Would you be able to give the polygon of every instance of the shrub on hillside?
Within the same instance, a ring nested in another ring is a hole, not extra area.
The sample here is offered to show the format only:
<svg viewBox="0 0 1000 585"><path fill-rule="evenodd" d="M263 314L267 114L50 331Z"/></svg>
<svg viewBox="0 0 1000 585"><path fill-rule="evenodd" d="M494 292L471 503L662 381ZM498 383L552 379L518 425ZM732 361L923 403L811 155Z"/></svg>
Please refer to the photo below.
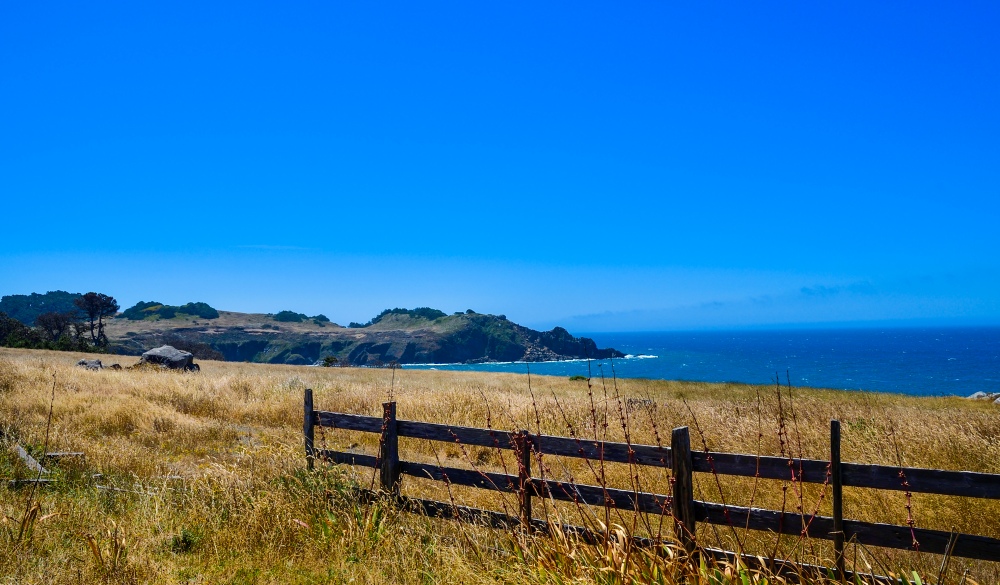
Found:
<svg viewBox="0 0 1000 585"><path fill-rule="evenodd" d="M181 306L168 305L154 301L146 302L140 302L121 313L116 317L132 320L142 320L154 316L164 319L172 319L179 313L209 319L214 319L219 317L218 311L206 303L202 302L190 302Z"/></svg>
<svg viewBox="0 0 1000 585"><path fill-rule="evenodd" d="M427 307L419 307L410 311L405 312L412 317L421 317L430 320L434 320L446 316L446 313L440 310Z"/></svg>
<svg viewBox="0 0 1000 585"><path fill-rule="evenodd" d="M41 334L36 330L24 324L18 320L7 316L5 312L0 312L0 345L7 347L26 348L34 348L41 347L43 340Z"/></svg>
<svg viewBox="0 0 1000 585"><path fill-rule="evenodd" d="M219 313L217 310L206 303L202 302L190 302L177 308L177 312L208 319L215 319L220 317Z"/></svg>
<svg viewBox="0 0 1000 585"><path fill-rule="evenodd" d="M281 322L301 322L309 317L306 315L287 310L283 310L274 315L273 320Z"/></svg>
<svg viewBox="0 0 1000 585"><path fill-rule="evenodd" d="M141 320L152 314L157 308L162 306L162 303L154 301L146 302L140 301L133 306L123 311L116 316L118 318L124 318L130 320ZM147 311L147 309L153 309L153 311Z"/></svg>
<svg viewBox="0 0 1000 585"><path fill-rule="evenodd" d="M389 315L406 315L415 318L421 318L433 321L439 318L447 316L446 313L440 310L427 307L418 307L412 310L403 308L386 309L367 323L363 325L356 324L361 327L364 327L378 323L384 318Z"/></svg>

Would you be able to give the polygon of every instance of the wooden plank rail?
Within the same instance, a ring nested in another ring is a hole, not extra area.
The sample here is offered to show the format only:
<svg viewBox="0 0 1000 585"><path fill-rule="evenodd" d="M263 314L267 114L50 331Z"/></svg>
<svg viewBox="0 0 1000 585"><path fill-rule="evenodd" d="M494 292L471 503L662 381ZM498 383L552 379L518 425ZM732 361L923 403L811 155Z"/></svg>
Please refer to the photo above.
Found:
<svg viewBox="0 0 1000 585"><path fill-rule="evenodd" d="M607 442L543 435L532 435L537 442L537 450L544 454L589 459L594 461L603 460L610 463L629 463L646 466L670 468L671 462L670 448L651 445L634 444L630 445L625 443Z"/></svg>
<svg viewBox="0 0 1000 585"><path fill-rule="evenodd" d="M726 475L753 477L758 476L763 479L790 480L794 471L797 480L806 483L823 483L827 476L828 462L808 459L791 459L784 457L762 456L714 452L692 451L693 471Z"/></svg>
<svg viewBox="0 0 1000 585"><path fill-rule="evenodd" d="M738 528L745 527L752 529L792 535L804 534L811 538L834 540L834 523L832 517L803 515L792 513L696 501L695 506L698 521L721 525L730 525ZM849 520L844 520L844 533L847 541L855 540L861 544L914 551L911 532L909 527ZM975 559L1000 561L1000 540L987 537L963 534L958 537L953 555ZM945 555L952 532L914 528L913 532L922 552Z"/></svg>
<svg viewBox="0 0 1000 585"><path fill-rule="evenodd" d="M993 499L1000 499L1000 475L963 471L954 471L914 468L904 468L853 463L842 463L843 482L844 486L862 487L887 490ZM909 487L903 487L899 471L904 471Z"/></svg>
<svg viewBox="0 0 1000 585"><path fill-rule="evenodd" d="M402 473L407 475L440 481L446 481L450 484L475 487L497 491L512 492L517 491L518 476L499 473L485 472L449 467L444 467L436 465L401 461L400 466Z"/></svg>
<svg viewBox="0 0 1000 585"><path fill-rule="evenodd" d="M670 467L670 448L649 445L632 445L629 453L630 446L624 443L606 442L546 435L529 435L535 446L535 451L543 454L600 460L612 463L627 463L631 462L642 465ZM509 450L513 448L513 434L503 431L405 420L399 419L397 423L398 436L403 437L457 443L469 446L489 447ZM317 426L374 433L382 433L382 420L378 417L364 416L322 411L316 411Z"/></svg>
<svg viewBox="0 0 1000 585"><path fill-rule="evenodd" d="M36 460L19 444L16 444L14 450L15 452L29 470L41 474L47 474L48 470L46 469Z"/></svg>
<svg viewBox="0 0 1000 585"><path fill-rule="evenodd" d="M557 481L533 479L532 484L534 494L543 497L583 504L635 511L653 514L671 516L672 496L642 492Z"/></svg>
<svg viewBox="0 0 1000 585"><path fill-rule="evenodd" d="M378 417L356 415L322 411L314 411L315 422L315 426L327 427L348 430L376 433L381 433L382 429L382 419Z"/></svg>
<svg viewBox="0 0 1000 585"><path fill-rule="evenodd" d="M315 458L324 460L331 463L351 465L365 467L378 468L378 458L373 456L353 453L318 449L313 451Z"/></svg>
<svg viewBox="0 0 1000 585"><path fill-rule="evenodd" d="M490 524L539 528L547 523L531 517L531 498L541 497L591 506L603 506L674 518L677 538L688 551L699 550L694 537L699 522L835 541L837 573L846 576L842 554L844 542L946 555L951 546L953 556L1000 562L1000 539L967 534L843 519L842 486L1000 500L1000 474L899 467L840 462L840 422L831 420L831 461L691 450L687 427L674 429L670 446L640 445L487 429L396 419L395 403L383 404L383 418L312 410L312 394L308 389L304 430L307 458L380 469L382 489L406 503L419 501L398 496L399 476L404 475L518 495L519 516L422 500L418 507L425 513L446 514L487 519ZM832 485L834 490L834 516L810 516L790 512L735 506L694 500L690 481L694 472ZM531 477L531 454L584 458L595 461L672 469L672 494L667 495ZM518 461L517 474L496 473L399 460L397 437L413 438L514 451ZM381 434L379 457L313 448L311 430L312 425Z"/></svg>

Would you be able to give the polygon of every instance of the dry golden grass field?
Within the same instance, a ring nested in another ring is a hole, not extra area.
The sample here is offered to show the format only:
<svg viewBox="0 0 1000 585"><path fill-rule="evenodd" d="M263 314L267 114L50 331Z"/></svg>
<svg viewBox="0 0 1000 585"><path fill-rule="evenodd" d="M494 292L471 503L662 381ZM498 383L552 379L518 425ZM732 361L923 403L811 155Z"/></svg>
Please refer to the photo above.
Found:
<svg viewBox="0 0 1000 585"><path fill-rule="evenodd" d="M153 371L89 371L73 366L82 356L129 364L136 359L0 348L0 467L3 526L0 530L0 583L574 583L775 582L775 577L691 568L681 569L667 556L506 532L403 513L383 502L366 505L351 498L352 488L373 486L373 470L321 465L307 473L302 440L303 390L313 388L318 409L379 416L391 392L402 419L548 433L623 440L622 412L632 443L668 443L672 427L691 426L694 449L829 458L829 419L843 421L843 461L1000 473L1000 406L969 400L782 388L780 407L776 387L636 380L579 381L531 376L507 374L278 366L205 361L196 375ZM830 489L747 478L696 477L696 498L769 508L830 514ZM911 511L917 526L1000 537L1000 502L914 494ZM828 565L832 554L826 542L701 526L699 543ZM492 471L517 469L509 452L401 438L402 459ZM932 555L849 546L849 566L879 574L919 572L927 583L937 580L942 558ZM846 517L905 525L907 500L902 493L845 488ZM630 489L637 469L552 457L544 462L547 477ZM403 494L499 510L517 509L514 497L404 477ZM629 514L537 501L534 514L575 524L618 526L641 535L650 528ZM56 451L84 452L85 458L50 465L53 485L7 489L7 480L35 477L12 451L17 443L36 455ZM1000 583L1000 565L952 558L943 576L946 583ZM376 454L377 435L328 430L317 433L317 447ZM642 490L669 494L669 476L663 469L638 469ZM617 405L630 397L656 403L625 412ZM782 425L789 440L778 441Z"/></svg>

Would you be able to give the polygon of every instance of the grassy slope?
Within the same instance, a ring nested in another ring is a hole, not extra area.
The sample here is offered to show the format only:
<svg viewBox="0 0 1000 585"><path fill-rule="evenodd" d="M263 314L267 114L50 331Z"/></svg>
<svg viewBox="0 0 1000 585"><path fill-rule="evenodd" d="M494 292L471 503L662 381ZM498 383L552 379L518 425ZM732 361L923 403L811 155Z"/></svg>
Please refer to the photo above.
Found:
<svg viewBox="0 0 1000 585"><path fill-rule="evenodd" d="M129 333L138 333L156 330L169 330L202 326L212 329L223 329L235 327L243 327L249 330L274 331L274 329L261 329L262 324L276 327L283 331L298 333L316 333L376 331L428 329L437 332L449 332L458 328L466 317L462 315L450 315L435 321L403 315L388 315L379 322L367 328L352 330L333 323L325 323L322 327L309 320L298 322L279 322L274 320L272 316L264 314L219 311L220 317L216 319L207 319L185 315L179 315L173 319L132 321L124 318L111 319L107 321L106 334L112 339L121 339Z"/></svg>
<svg viewBox="0 0 1000 585"><path fill-rule="evenodd" d="M325 470L313 476L304 473L301 449L302 389L315 388L318 409L377 415L392 386L401 418L510 429L536 428L536 416L543 432L567 435L567 420L582 434L602 433L606 403L609 439L623 438L612 384L608 403L598 383L593 412L585 383L532 376L533 402L524 375L399 370L334 369L205 362L199 375L121 371L88 372L72 366L80 354L0 349L0 421L7 436L40 451L53 384L55 397L49 450L86 451L86 463L61 470L64 480L57 489L39 491L40 515L30 539L14 539L29 493L0 490L0 505L9 519L0 535L0 573L19 583L132 582L177 583L383 583L438 582L449 583L594 582L604 562L577 551L572 561L555 562L550 544L523 562L504 551L519 550L511 537L359 505L337 495L352 481L368 487L371 471ZM793 450L807 457L827 458L829 418L844 421L844 460L896 465L898 453L906 465L1000 473L1000 408L962 399L802 390L794 392L794 421L788 420ZM774 388L619 379L617 389L624 396L651 398L658 408L633 412L629 426L633 442L653 443L675 426L699 424L710 449L778 455L778 409ZM929 496L913 496L917 525L1000 537L1000 507L997 503ZM514 463L489 450L402 440L403 458L501 471ZM905 523L904 495L847 488L845 510L850 518ZM935 575L939 557L861 551L859 563L882 557L889 568L910 566ZM374 453L378 439L364 434L328 430L318 438L322 446ZM593 472L582 461L548 459L548 476L595 484ZM953 559L949 570L954 583L966 567L982 582L1000 582L997 566ZM778 545L781 556L830 558L824 544L785 540ZM514 504L491 493L455 489L453 495L464 503L500 509ZM728 503L748 504L753 480L722 478L722 492ZM442 484L405 478L404 493L447 500L450 496ZM761 482L753 505L781 508L782 482ZM828 510L830 496L817 487L803 494L801 506L808 512ZM767 554L776 544L769 536L736 533L750 550ZM6 478L28 475L6 448L0 456L0 474ZM669 491L663 472L642 471L642 490ZM700 477L696 495L718 501L721 494L712 477ZM629 488L630 470L622 466L607 469L610 485ZM733 545L730 532L705 530L698 538ZM90 475L103 472L100 483L127 491L95 490ZM571 506L559 509L568 521L584 521ZM799 506L794 485L786 493L788 510ZM628 516L606 518L628 526ZM125 546L116 558L114 541ZM781 411L790 413L786 395Z"/></svg>
<svg viewBox="0 0 1000 585"><path fill-rule="evenodd" d="M265 314L243 313L224 311L219 311L220 317L216 319L207 319L185 315L179 315L173 319L161 320L143 320L133 321L121 318L107 320L106 333L110 339L119 339L124 337L129 333L139 333L158 329L167 330L202 326L212 329L222 329L234 327L244 327L248 329L260 329L262 325L278 326L283 330L300 333L317 332L323 332L343 329L335 324L326 323L324 328L317 325L311 320L300 322L277 322L269 315ZM262 331L272 331L268 329Z"/></svg>

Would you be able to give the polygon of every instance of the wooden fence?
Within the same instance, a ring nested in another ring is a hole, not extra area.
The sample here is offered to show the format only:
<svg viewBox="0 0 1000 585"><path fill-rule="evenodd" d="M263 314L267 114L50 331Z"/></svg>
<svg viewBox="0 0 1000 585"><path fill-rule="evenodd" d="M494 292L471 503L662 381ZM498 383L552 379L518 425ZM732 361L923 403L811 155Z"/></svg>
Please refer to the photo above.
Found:
<svg viewBox="0 0 1000 585"><path fill-rule="evenodd" d="M531 517L531 500L537 497L672 516L676 539L689 551L695 550L696 523L701 522L833 541L838 575L849 577L844 565L845 542L913 551L915 541L921 552L1000 562L1000 540L991 537L844 519L842 493L844 486L1000 500L1000 474L898 467L841 462L840 454L840 422L832 419L830 461L691 450L687 426L673 429L670 447L609 442L457 426L397 419L395 402L383 403L383 418L314 410L312 390L305 390L304 431L307 465L312 469L314 459L379 469L380 488L398 497L402 474L519 495L519 517L425 500L414 500L427 514L479 518L496 525L524 524L546 527L545 522ZM832 517L719 504L694 499L693 476L695 472L823 484L832 487ZM531 476L531 456L551 455L633 465L671 468L673 479L672 494L658 494L556 481ZM416 438L514 451L518 464L518 475L487 472L404 461L399 458L398 437ZM315 448L314 426L381 434L378 457ZM732 557L735 553L711 550L715 555Z"/></svg>

